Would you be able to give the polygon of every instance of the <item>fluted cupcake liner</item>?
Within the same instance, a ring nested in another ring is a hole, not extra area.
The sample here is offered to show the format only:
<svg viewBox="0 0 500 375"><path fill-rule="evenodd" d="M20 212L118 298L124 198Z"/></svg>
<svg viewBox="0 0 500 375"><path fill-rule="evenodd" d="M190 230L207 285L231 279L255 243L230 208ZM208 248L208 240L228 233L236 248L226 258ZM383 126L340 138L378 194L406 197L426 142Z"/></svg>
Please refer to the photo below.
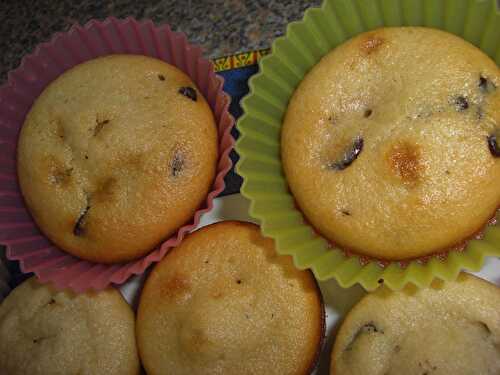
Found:
<svg viewBox="0 0 500 375"><path fill-rule="evenodd" d="M243 178L242 194L251 200L250 215L260 221L263 234L275 239L278 253L291 255L297 267L303 269L310 268L319 280L334 278L345 288L358 283L368 290L373 290L382 283L394 290L399 290L410 282L421 288L428 286L434 278L454 280L461 269L477 271L481 268L486 255L500 256L500 226L497 222L487 227L481 238L470 241L465 249L406 262L383 262L346 254L339 249L334 248L311 227L296 206L287 184L280 157L280 134L282 122L288 102L297 86L311 68L329 51L353 36L372 29L387 26L424 26L437 28L456 34L480 48L500 65L500 14L494 0L427 0L325 0L321 8L310 8L301 21L288 24L286 35L274 41L271 54L260 60L260 72L249 80L250 94L241 102L245 113L237 122L241 135L235 147L241 158L237 165L237 171Z"/></svg>
<svg viewBox="0 0 500 375"><path fill-rule="evenodd" d="M22 272L34 272L42 282L52 282L57 289L69 288L79 293L91 289L100 290L112 283L120 284L126 281L131 275L143 273L151 263L160 261L171 247L178 245L187 234L198 225L201 215L211 210L213 206L213 199L224 190L224 177L232 166L229 154L235 143L230 133L235 121L228 111L230 99L222 90L223 80L214 73L212 62L202 57L200 48L189 44L184 34L171 31L168 25L156 26L150 21L137 21L131 18L123 20L109 18L101 22L93 20L83 26L75 25L67 33L58 33L47 43L40 44L33 53L23 58L20 67L9 73L7 83L0 88L0 146L2 150L0 157L0 243L7 247L6 255L9 260L19 260ZM214 183L203 205L195 214L191 221L179 229L177 233L146 255L134 261L111 265L88 262L71 255L56 247L40 232L26 208L17 182L16 165L16 148L18 136L26 115L34 101L47 85L67 70L76 65L91 59L110 54L140 54L160 59L177 67L191 77L211 107L218 127L219 147L219 158Z"/></svg>

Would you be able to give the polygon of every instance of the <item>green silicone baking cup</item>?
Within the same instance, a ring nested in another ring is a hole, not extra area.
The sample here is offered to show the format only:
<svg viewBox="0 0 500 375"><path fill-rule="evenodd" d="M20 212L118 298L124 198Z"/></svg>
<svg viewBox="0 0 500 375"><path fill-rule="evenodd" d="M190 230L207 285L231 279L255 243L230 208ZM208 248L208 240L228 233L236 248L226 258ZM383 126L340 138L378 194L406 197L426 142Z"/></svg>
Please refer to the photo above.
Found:
<svg viewBox="0 0 500 375"><path fill-rule="evenodd" d="M315 233L295 205L283 172L280 155L280 131L287 104L296 87L310 69L328 52L346 40L362 32L385 26L425 26L445 30L460 36L480 48L500 65L500 13L493 0L325 0L321 8L308 9L302 21L290 23L287 28L286 36L276 39L272 46L272 53L260 60L260 72L249 80L250 92L242 101L244 112L237 125L241 135L235 147L240 156L236 171L244 178L241 193L251 200L250 215L260 221L263 234L274 239L278 253L291 255L296 266L301 269L311 268L318 280L336 279L342 287L349 287L359 282L366 290L374 290L382 283L394 290L399 290L410 282L421 288L428 286L434 278L454 281L461 269L477 271L483 266L485 256L500 256L500 224L488 226L482 239L470 241L464 251L450 251L445 259L433 257L428 262L412 261L404 267L399 262L393 262L383 267L378 261L364 262L356 256L346 256L339 249L331 248L326 240Z"/></svg>

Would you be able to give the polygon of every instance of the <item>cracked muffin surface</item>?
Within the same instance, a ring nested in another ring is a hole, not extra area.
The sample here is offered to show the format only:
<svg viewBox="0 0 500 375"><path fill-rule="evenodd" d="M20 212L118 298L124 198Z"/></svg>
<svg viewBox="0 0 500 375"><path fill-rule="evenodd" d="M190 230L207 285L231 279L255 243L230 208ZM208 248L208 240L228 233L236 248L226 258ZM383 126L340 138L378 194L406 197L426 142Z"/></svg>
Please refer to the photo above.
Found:
<svg viewBox="0 0 500 375"><path fill-rule="evenodd" d="M33 277L14 289L0 306L0 369L2 374L15 375L29 374L36 375L138 375L140 368L134 333L135 324L133 311L117 290L112 288L96 293L74 294L70 292L57 292L51 286L41 284Z"/></svg>
<svg viewBox="0 0 500 375"><path fill-rule="evenodd" d="M430 288L418 290L409 286L400 292L392 292L385 288L380 289L366 296L349 312L341 326L335 342L331 358L331 375L394 375L398 374L419 375L475 374L494 375L500 373L500 288L493 284L469 274L462 273L455 282L435 281Z"/></svg>
<svg viewBox="0 0 500 375"><path fill-rule="evenodd" d="M91 261L109 263L132 260L145 254L191 219L208 194L215 175L217 159L217 130L213 115L205 99L188 76L176 68L162 61L143 56L125 55L112 55L80 64L61 75L44 90L31 109L22 128L18 144L18 173L20 186L26 203L34 219L42 231L57 245L72 254Z"/></svg>
<svg viewBox="0 0 500 375"><path fill-rule="evenodd" d="M500 206L500 72L496 64L486 55L468 42L446 32L426 28L407 27L378 29L358 35L331 51L309 72L293 94L283 121L281 137L281 156L288 185L299 207L313 227L335 245L358 254L385 260L405 260L459 248L484 228Z"/></svg>

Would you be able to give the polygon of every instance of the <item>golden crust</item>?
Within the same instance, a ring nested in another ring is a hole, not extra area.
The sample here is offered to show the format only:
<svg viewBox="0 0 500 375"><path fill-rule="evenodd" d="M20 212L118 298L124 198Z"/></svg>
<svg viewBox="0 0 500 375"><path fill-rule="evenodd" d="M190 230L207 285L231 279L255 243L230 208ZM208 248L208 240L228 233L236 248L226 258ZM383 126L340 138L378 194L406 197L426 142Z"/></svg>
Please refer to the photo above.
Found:
<svg viewBox="0 0 500 375"><path fill-rule="evenodd" d="M455 282L444 283L436 280L430 288L418 290L409 286L401 292L392 292L384 288L367 295L349 312L339 330L332 353L330 375L354 375L433 374L437 375L446 374L462 375L469 374L496 374L500 372L500 288L490 283L471 275L462 273Z"/></svg>
<svg viewBox="0 0 500 375"><path fill-rule="evenodd" d="M180 246L174 249L152 271L145 284L139 304L137 322L137 340L141 359L148 374L164 374L168 372L179 374L307 374L316 363L324 334L324 312L320 293L314 278L310 272L297 270L289 257L276 255L272 240L262 237L258 227L250 223L234 222L223 222L204 227L187 237Z"/></svg>
<svg viewBox="0 0 500 375"><path fill-rule="evenodd" d="M158 60L142 56L114 55L93 60L77 66L64 74L46 88L34 104L22 128L18 145L18 171L20 186L31 214L43 232L61 248L81 258L97 262L110 263L126 261L142 256L188 221L206 197L214 178L217 159L217 129L210 108L189 77L176 68Z"/></svg>
<svg viewBox="0 0 500 375"><path fill-rule="evenodd" d="M456 247L484 228L500 205L500 160L489 148L488 138L495 134L500 141L500 72L496 64L477 48L453 35L434 29L408 27L378 29L353 38L326 55L306 76L293 95L284 120L281 139L283 166L289 186L299 206L311 224L330 241L347 250L379 259L401 260L424 256Z"/></svg>

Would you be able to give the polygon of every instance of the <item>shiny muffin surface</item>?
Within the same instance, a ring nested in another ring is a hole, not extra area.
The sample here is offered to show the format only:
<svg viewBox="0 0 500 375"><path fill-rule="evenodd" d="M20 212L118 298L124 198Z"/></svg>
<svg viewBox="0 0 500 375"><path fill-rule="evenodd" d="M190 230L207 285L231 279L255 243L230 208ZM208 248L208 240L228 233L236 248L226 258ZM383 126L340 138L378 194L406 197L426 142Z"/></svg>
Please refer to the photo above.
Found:
<svg viewBox="0 0 500 375"><path fill-rule="evenodd" d="M310 223L329 240L344 249L375 258L393 260L409 259L458 247L485 227L500 205L500 72L495 63L476 47L453 35L435 29L407 27L378 29L357 36L331 51L308 73L295 92L289 104L282 127L281 152L285 174L290 188L300 208Z"/></svg>

